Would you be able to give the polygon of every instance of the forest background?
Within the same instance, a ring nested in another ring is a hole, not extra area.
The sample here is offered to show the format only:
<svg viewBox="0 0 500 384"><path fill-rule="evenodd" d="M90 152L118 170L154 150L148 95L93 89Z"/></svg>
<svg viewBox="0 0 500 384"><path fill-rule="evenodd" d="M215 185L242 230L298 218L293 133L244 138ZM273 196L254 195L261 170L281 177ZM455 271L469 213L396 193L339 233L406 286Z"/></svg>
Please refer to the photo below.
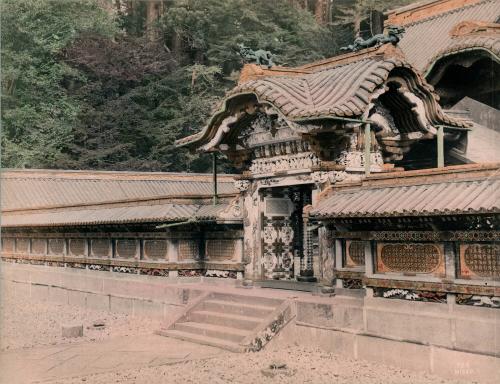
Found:
<svg viewBox="0 0 500 384"><path fill-rule="evenodd" d="M272 51L278 65L293 66L335 55L343 45L352 42L356 35L369 36L381 28L381 11L409 3L413 0L112 0L1 0L1 108L2 130L1 139L3 168L37 168L207 172L212 168L209 156L193 154L174 147L174 140L195 133L203 127L210 113L228 90L235 86L243 62L237 52L237 43ZM221 169L231 172L230 165L223 160Z"/></svg>

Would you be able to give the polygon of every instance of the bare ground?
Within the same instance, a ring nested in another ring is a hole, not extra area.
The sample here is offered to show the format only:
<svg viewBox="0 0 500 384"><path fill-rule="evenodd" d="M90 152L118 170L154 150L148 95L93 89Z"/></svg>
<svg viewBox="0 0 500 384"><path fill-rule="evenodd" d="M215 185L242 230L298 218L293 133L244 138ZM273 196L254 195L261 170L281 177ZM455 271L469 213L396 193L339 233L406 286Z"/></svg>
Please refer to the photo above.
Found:
<svg viewBox="0 0 500 384"><path fill-rule="evenodd" d="M1 295L0 310L0 351L49 345L87 341L96 341L111 337L130 335L147 334L160 327L160 321L142 317L132 317L124 314L112 313L105 311L91 310L75 306L44 301L37 301L28 297L17 298L7 290ZM61 328L62 324L82 324L84 328L84 336L79 338L62 338ZM95 322L104 323L104 328L93 327Z"/></svg>
<svg viewBox="0 0 500 384"><path fill-rule="evenodd" d="M257 353L237 354L230 354L226 356L203 360L195 360L174 365L166 365L154 367L147 367L129 371L108 373L58 381L50 382L54 384L76 384L81 382L100 384L116 383L137 384L167 383L186 384L208 383L213 384L252 384L256 383L297 384L350 384L354 383L365 384L456 384L465 382L446 380L430 375L417 373L376 364L348 359L318 350L298 347L288 347L277 351L262 351ZM269 372L266 368L274 361L286 364L286 368Z"/></svg>
<svg viewBox="0 0 500 384"><path fill-rule="evenodd" d="M117 372L112 372L55 380L50 383L68 384L87 383L106 384L110 383L143 384L169 383L176 384L201 383L220 384L239 383L243 384L264 383L277 383L345 384L349 383L372 384L456 384L463 382L442 379L434 376L346 358L316 349L309 349L298 346L291 346L277 350L265 350L257 353L237 354L228 353L223 356L209 359L193 360L170 365L139 368ZM154 330L159 328L159 321L151 319L93 310L87 310L73 306L29 299L17 299L8 293L4 293L0 308L3 320L0 326L1 346L2 351L23 348L33 348L38 346L87 341L89 342L127 335L149 334ZM84 326L84 338L65 339L61 335L61 323L78 323ZM96 320L106 324L104 329L94 329L93 325ZM273 370L267 369L273 362L286 367Z"/></svg>

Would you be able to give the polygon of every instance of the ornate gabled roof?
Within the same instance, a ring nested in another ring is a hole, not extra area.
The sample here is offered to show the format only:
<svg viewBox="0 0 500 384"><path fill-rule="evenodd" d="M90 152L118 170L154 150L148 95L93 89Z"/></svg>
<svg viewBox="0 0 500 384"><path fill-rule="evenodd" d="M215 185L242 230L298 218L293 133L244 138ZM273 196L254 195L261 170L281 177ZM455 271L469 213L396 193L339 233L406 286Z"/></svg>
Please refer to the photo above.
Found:
<svg viewBox="0 0 500 384"><path fill-rule="evenodd" d="M445 51L455 44L455 38L454 33L456 26L465 21L495 23L500 17L500 8L498 0L434 0L420 3L388 12L386 25L393 24L404 26L406 31L398 45L404 53L409 63L422 72L431 65L439 57L439 53ZM484 40L475 40L480 48L484 44Z"/></svg>
<svg viewBox="0 0 500 384"><path fill-rule="evenodd" d="M500 24L492 23L466 21L458 24L454 27L451 33L453 37L449 45L434 55L425 69L424 74L428 77L431 72L438 61L447 57L465 52L478 51L483 51L488 53L495 61L500 62Z"/></svg>
<svg viewBox="0 0 500 384"><path fill-rule="evenodd" d="M368 178L359 185L335 188L326 196L310 211L310 215L319 219L397 217L474 214L500 214L500 164L491 164L456 166L437 169L400 172Z"/></svg>
<svg viewBox="0 0 500 384"><path fill-rule="evenodd" d="M300 122L338 117L362 118L367 112L373 97L378 95L392 72L397 71L398 77L405 79L411 91L417 93L424 103L430 122L436 125L442 124L466 128L467 123L444 114L437 102L438 96L433 93L433 89L405 59L401 52L389 43L379 48L372 48L364 51L352 53L297 68L295 72L289 71L284 74L282 69L253 71L244 70L246 82L241 83L227 94L220 109L214 114L206 127L201 132L177 141L177 145L192 145L198 142L205 143L213 139L217 134L218 125L231 114L230 107L240 98L244 104L251 95L261 104L267 104L273 107L288 120Z"/></svg>

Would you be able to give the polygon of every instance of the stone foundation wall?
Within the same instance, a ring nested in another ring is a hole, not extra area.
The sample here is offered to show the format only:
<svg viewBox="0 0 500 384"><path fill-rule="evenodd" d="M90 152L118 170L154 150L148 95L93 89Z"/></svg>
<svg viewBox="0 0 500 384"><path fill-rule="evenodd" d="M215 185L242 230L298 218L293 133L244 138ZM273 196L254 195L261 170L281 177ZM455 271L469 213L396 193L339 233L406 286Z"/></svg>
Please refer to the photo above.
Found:
<svg viewBox="0 0 500 384"><path fill-rule="evenodd" d="M193 285L202 282L215 285L234 285L235 280L203 277L163 277L127 274L116 272L21 264L0 263L1 285L1 291L12 290L19 297L27 296L40 300L46 300L84 307L92 308L141 316L151 316L166 320L182 311L189 302L199 296L203 291Z"/></svg>
<svg viewBox="0 0 500 384"><path fill-rule="evenodd" d="M470 381L494 382L500 371L500 309L457 305L453 302L443 303L417 302L371 297L358 298L338 295L332 298L314 298L296 301L296 315L294 321L271 342L276 346L292 344L315 346L351 358L369 360L408 369L430 372L440 376Z"/></svg>

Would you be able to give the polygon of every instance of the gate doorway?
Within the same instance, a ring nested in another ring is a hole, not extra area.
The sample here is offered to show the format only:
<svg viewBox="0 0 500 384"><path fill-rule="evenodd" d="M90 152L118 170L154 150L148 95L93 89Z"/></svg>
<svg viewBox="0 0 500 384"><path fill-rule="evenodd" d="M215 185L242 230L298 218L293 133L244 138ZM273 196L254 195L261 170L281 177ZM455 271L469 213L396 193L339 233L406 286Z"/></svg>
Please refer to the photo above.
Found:
<svg viewBox="0 0 500 384"><path fill-rule="evenodd" d="M302 185L298 186L267 188L262 190L263 204L263 209L261 213L261 240L262 246L261 271L262 280L302 280L301 277L310 276L306 281L316 281L312 275L312 262L308 256L308 241L311 234L307 230L307 223L304 223L303 214L304 207L312 203L312 185Z"/></svg>

